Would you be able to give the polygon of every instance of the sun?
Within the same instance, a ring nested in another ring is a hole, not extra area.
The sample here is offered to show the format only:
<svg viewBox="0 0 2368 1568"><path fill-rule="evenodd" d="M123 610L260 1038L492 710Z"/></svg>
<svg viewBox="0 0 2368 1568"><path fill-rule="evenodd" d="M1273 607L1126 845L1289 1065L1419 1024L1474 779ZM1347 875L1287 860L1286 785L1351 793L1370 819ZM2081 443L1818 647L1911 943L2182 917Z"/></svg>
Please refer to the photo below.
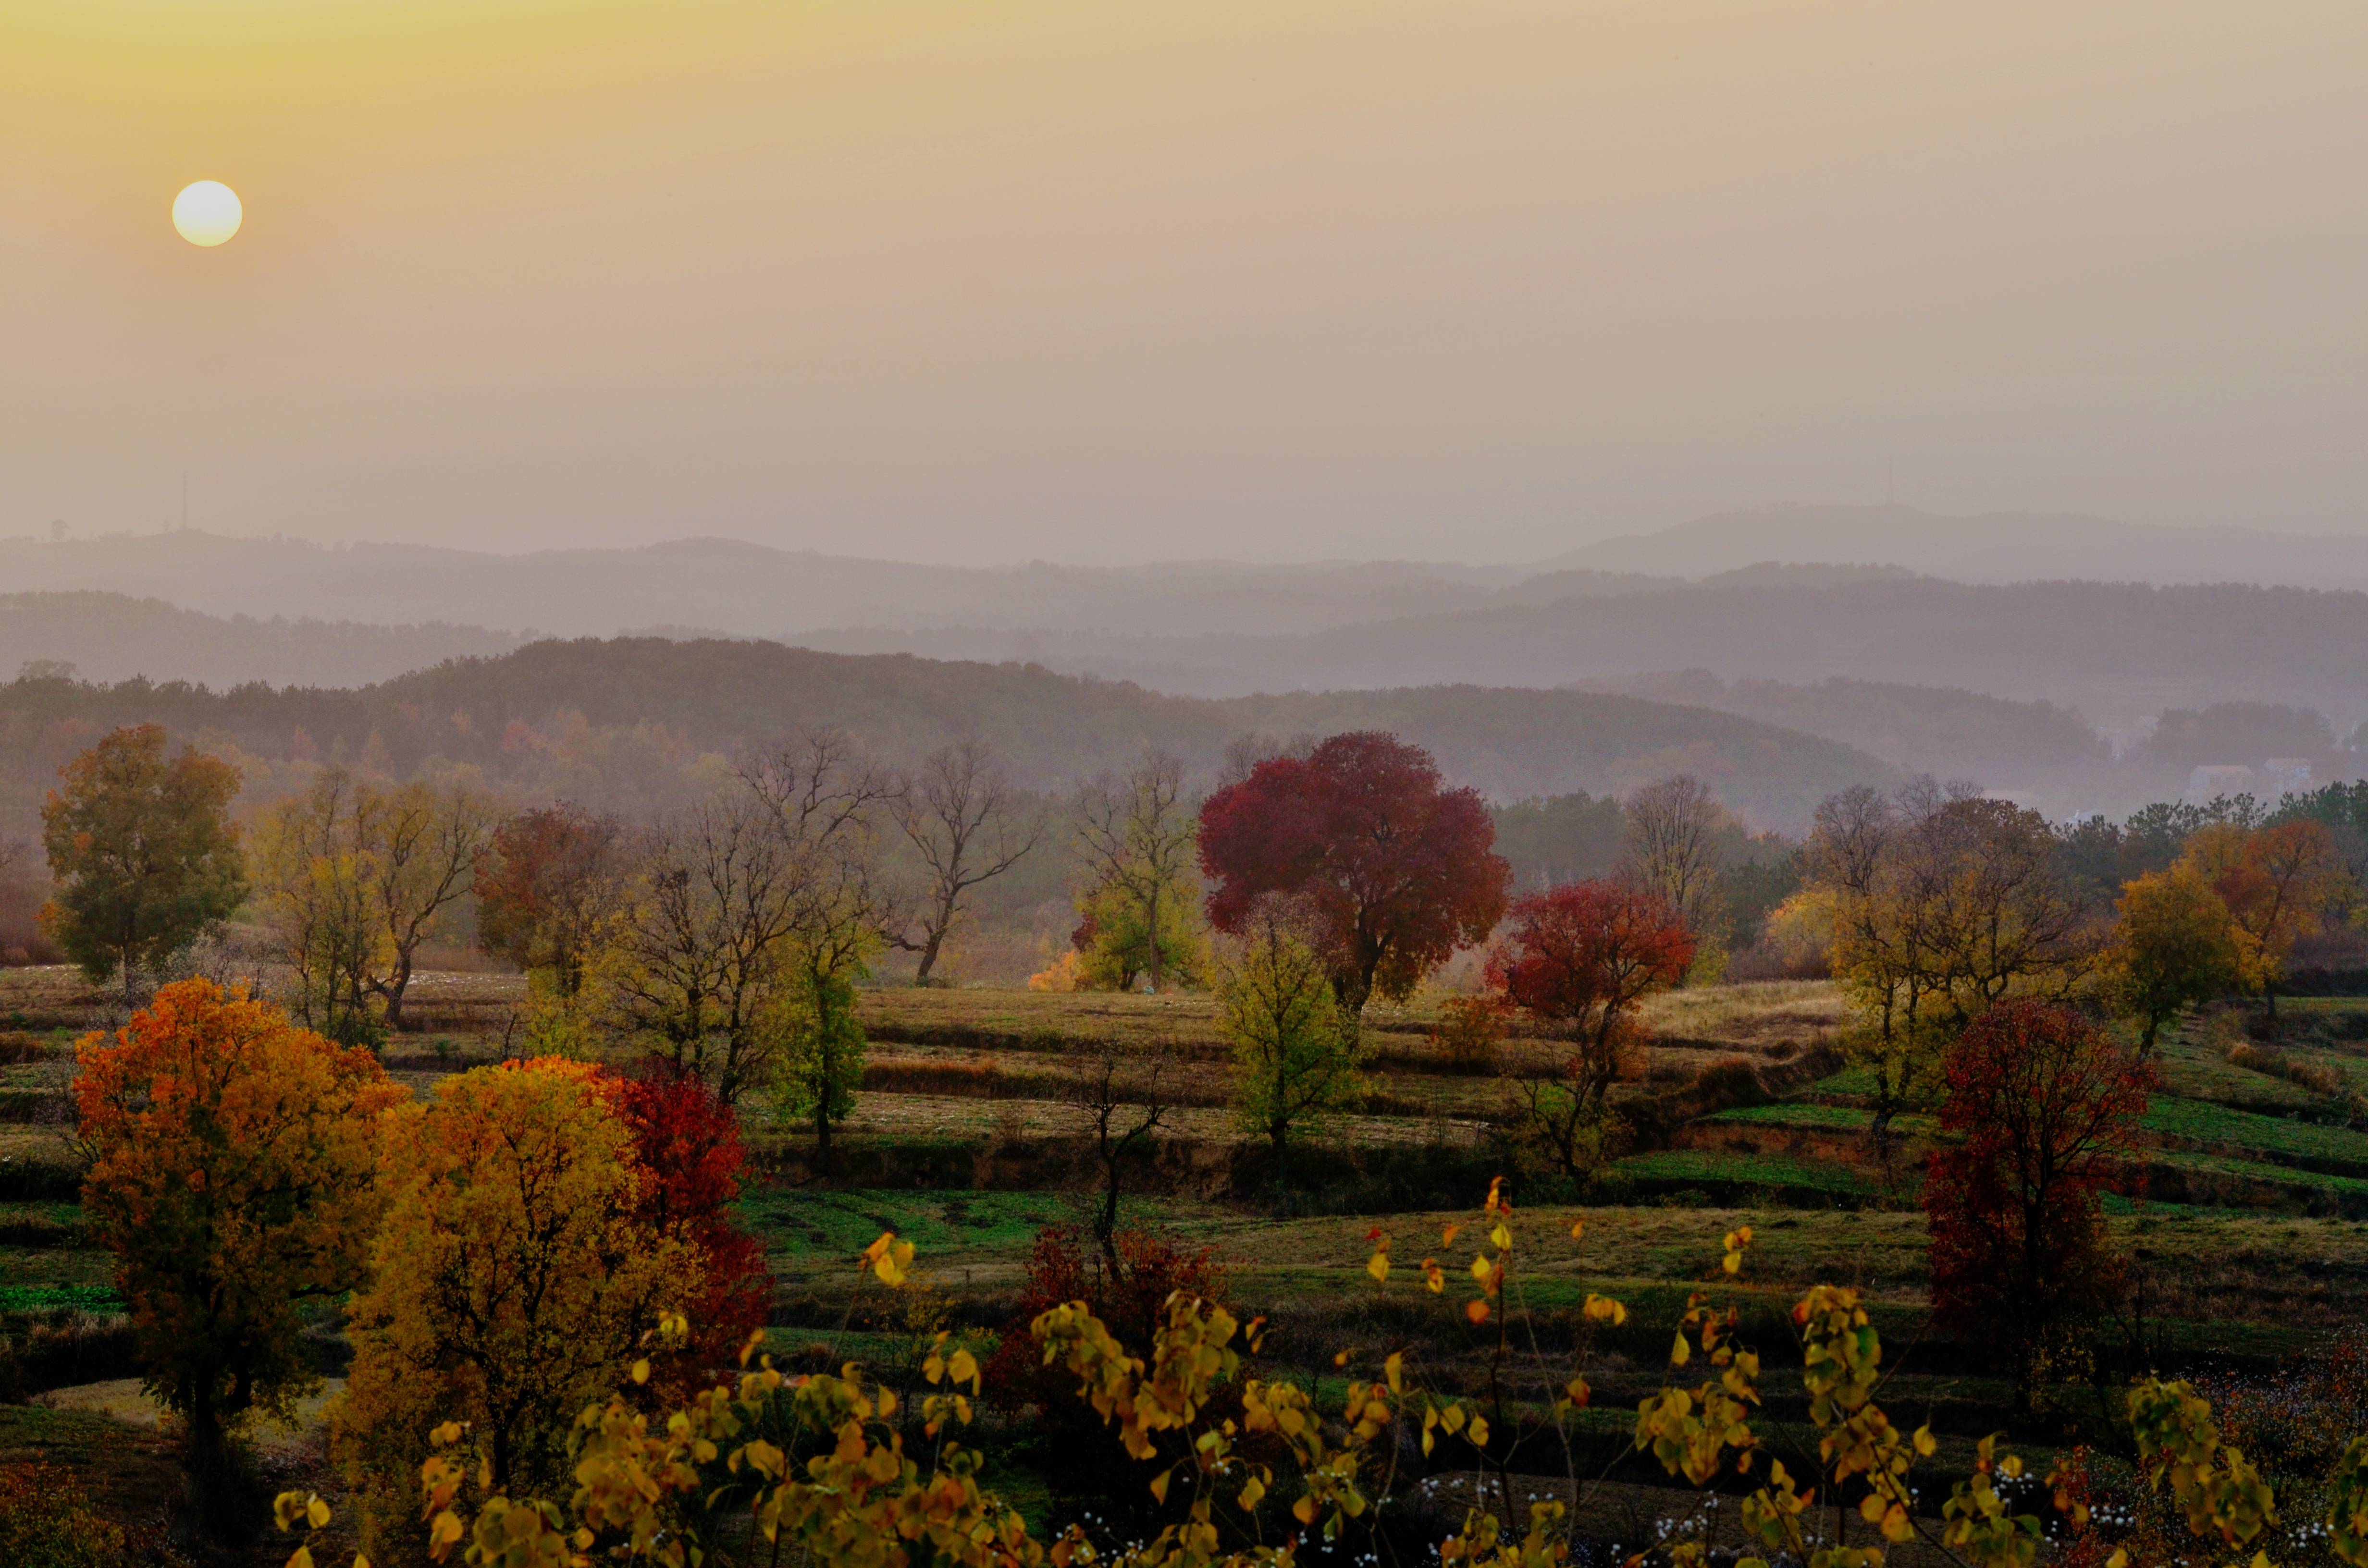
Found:
<svg viewBox="0 0 2368 1568"><path fill-rule="evenodd" d="M182 237L194 244L208 248L224 244L237 233L243 222L243 209L237 195L225 185L215 180L200 180L188 186L177 194L172 208L173 223Z"/></svg>

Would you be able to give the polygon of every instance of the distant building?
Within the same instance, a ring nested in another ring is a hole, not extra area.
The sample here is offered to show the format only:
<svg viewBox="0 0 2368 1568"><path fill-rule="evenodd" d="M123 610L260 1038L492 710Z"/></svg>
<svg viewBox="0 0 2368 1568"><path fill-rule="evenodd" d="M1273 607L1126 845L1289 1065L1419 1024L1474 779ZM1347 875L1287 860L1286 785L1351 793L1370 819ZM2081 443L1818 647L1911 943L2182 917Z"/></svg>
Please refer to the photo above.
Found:
<svg viewBox="0 0 2368 1568"><path fill-rule="evenodd" d="M2266 760L2263 770L2271 791L2279 796L2305 793L2313 788L2313 768L2309 758L2272 757Z"/></svg>
<svg viewBox="0 0 2368 1568"><path fill-rule="evenodd" d="M2185 793L2190 799L2203 801L2218 797L2251 792L2256 780L2256 770L2248 766L2230 764L2217 765L2198 765L2190 773Z"/></svg>

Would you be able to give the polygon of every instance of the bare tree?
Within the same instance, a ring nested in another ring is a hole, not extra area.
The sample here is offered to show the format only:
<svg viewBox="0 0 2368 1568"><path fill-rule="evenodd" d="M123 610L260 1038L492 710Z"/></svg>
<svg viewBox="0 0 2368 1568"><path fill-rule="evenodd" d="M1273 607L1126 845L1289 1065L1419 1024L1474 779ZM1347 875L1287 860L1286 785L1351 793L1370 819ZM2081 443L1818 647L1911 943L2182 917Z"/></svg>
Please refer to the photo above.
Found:
<svg viewBox="0 0 2368 1568"><path fill-rule="evenodd" d="M620 959L609 984L625 1027L654 1040L675 1070L706 1083L728 1105L767 1076L777 1044L765 1028L766 1009L796 916L798 871L765 805L747 792L735 790L668 818L641 836L635 895L615 930Z"/></svg>
<svg viewBox="0 0 2368 1568"><path fill-rule="evenodd" d="M741 778L765 811L781 851L794 869L789 937L770 1028L783 1111L813 1119L820 1169L832 1168L832 1126L852 1111L862 1068L864 1039L854 1016L854 984L872 954L906 923L909 912L878 871L878 818L900 795L898 779L865 761L848 737L836 730L806 732L741 769Z"/></svg>
<svg viewBox="0 0 2368 1568"><path fill-rule="evenodd" d="M1077 795L1078 853L1099 883L1118 887L1143 907L1148 949L1147 974L1153 991L1163 989L1165 971L1160 919L1164 904L1189 895L1186 883L1197 835L1197 820L1186 799L1182 763L1168 754L1153 749L1126 778L1105 775L1082 789Z"/></svg>
<svg viewBox="0 0 2368 1568"><path fill-rule="evenodd" d="M975 740L965 740L933 753L916 777L905 780L889 801L895 823L930 872L930 881L917 914L918 940L898 936L895 945L919 953L914 983L927 984L970 890L1006 873L1039 845L1046 827L1043 813L1024 812L1016 792L986 745Z"/></svg>
<svg viewBox="0 0 2368 1568"><path fill-rule="evenodd" d="M1164 1041L1144 1053L1132 1052L1117 1040L1103 1040L1067 1092L1068 1102L1082 1114L1094 1142L1099 1182L1092 1231L1112 1279L1121 1271L1114 1243L1124 1164L1167 1123L1173 1108L1164 1079L1178 1060L1173 1046Z"/></svg>
<svg viewBox="0 0 2368 1568"><path fill-rule="evenodd" d="M1626 801L1627 826L1626 873L1631 880L1663 895L1679 913L1690 931L1701 936L1714 910L1718 865L1715 834L1726 817L1706 786L1693 775L1680 773L1636 790Z"/></svg>
<svg viewBox="0 0 2368 1568"><path fill-rule="evenodd" d="M416 783L375 797L371 836L374 851L369 880L392 956L384 973L371 980L371 988L385 1000L385 1024L391 1031L402 1029L404 1002L421 943L440 927L448 911L469 889L472 868L496 820L489 802L464 788L439 790Z"/></svg>

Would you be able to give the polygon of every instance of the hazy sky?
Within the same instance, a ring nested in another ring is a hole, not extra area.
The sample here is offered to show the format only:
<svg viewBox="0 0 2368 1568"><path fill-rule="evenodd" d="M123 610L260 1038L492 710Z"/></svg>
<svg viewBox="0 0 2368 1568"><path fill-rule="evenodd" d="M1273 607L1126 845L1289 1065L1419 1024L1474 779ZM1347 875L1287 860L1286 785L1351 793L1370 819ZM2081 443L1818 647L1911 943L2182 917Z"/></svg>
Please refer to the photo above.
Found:
<svg viewBox="0 0 2368 1568"><path fill-rule="evenodd" d="M969 562L1342 554L1519 559L1726 506L1884 495L1941 509L2063 508L2148 521L2368 530L2368 7L2356 0L2096 4L1635 0L1635 4L795 0L0 0L0 532L146 530L176 522L184 473L199 527L520 548L714 533L858 553ZM201 176L238 189L247 226L218 251L184 244L167 222L174 193Z"/></svg>

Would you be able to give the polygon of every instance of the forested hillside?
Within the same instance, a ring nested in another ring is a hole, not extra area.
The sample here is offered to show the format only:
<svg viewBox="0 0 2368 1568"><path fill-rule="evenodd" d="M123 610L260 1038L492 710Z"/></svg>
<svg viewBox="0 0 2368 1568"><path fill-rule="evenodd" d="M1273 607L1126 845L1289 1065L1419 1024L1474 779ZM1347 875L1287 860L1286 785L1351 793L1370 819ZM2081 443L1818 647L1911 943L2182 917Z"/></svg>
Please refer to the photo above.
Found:
<svg viewBox="0 0 2368 1568"><path fill-rule="evenodd" d="M837 655L756 642L621 639L539 642L500 658L460 660L360 689L245 686L226 691L136 681L102 686L48 676L0 686L5 832L26 835L58 766L108 728L153 721L240 762L253 795L278 793L315 762L347 759L398 776L461 767L529 794L632 812L660 808L684 797L707 763L810 724L842 727L887 757L901 761L963 735L991 742L1029 788L1057 790L1156 744L1212 778L1233 740L1261 732L1280 741L1355 728L1388 728L1435 752L1451 777L1503 800L1572 790L1622 791L1673 771L1691 770L1711 781L1730 806L1758 825L1800 827L1822 795L1852 782L1889 780L1896 771L1840 744L1705 710L1584 692L1454 688L1294 694L1224 701L1163 697L1133 686L1059 676L1038 667Z"/></svg>
<svg viewBox="0 0 2368 1568"><path fill-rule="evenodd" d="M63 662L82 679L110 683L138 676L228 686L258 680L277 684L356 686L381 680L451 658L507 653L522 640L508 633L442 622L391 626L362 621L208 615L154 598L135 598L114 593L71 591L0 594L0 678L36 662Z"/></svg>

